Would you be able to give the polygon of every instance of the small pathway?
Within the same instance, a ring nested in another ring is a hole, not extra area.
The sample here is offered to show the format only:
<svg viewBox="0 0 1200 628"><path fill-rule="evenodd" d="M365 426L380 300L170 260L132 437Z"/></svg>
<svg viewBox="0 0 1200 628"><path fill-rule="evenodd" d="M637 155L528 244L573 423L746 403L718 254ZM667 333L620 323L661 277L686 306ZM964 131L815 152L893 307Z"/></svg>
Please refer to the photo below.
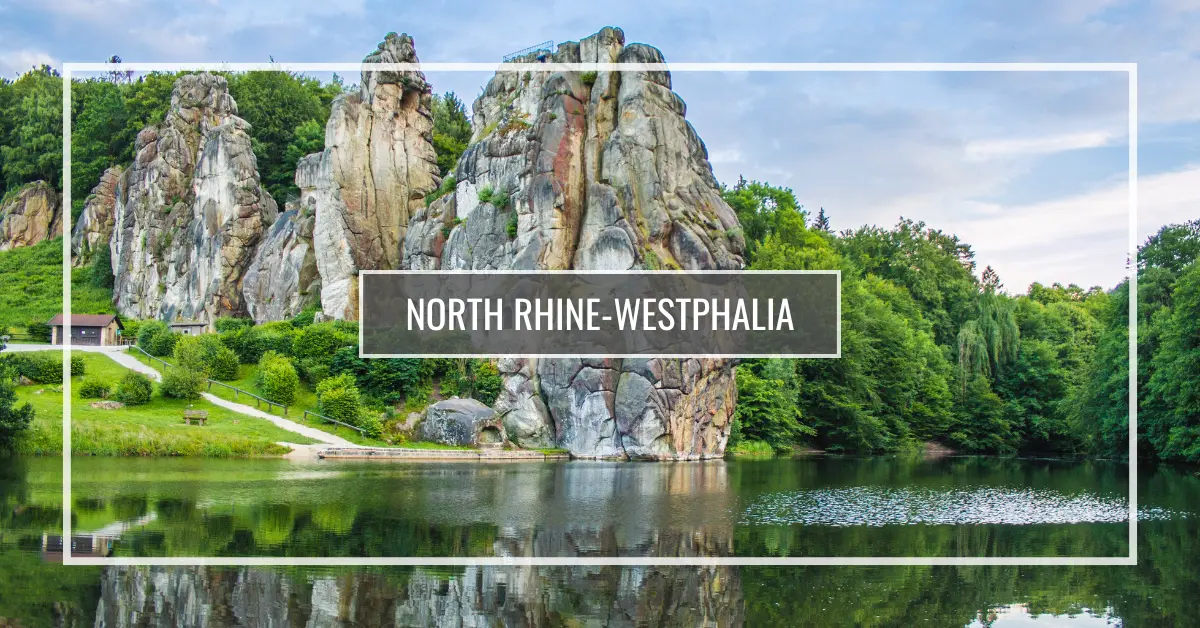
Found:
<svg viewBox="0 0 1200 628"><path fill-rule="evenodd" d="M266 420L285 430L293 432L327 445L349 448L362 447L335 435L268 413L247 405L223 399L207 392L201 392L202 397L213 404L241 414ZM161 373L130 355L121 347L92 347L85 350L103 353L122 366L145 374L157 381L161 381ZM290 443L283 443L297 450L306 446Z"/></svg>

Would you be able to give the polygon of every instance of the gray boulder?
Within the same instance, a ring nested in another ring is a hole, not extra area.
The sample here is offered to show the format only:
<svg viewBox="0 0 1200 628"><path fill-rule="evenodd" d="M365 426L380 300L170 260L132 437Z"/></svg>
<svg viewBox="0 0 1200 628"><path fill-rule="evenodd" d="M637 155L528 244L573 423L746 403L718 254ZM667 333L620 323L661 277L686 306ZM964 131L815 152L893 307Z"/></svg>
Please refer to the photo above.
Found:
<svg viewBox="0 0 1200 628"><path fill-rule="evenodd" d="M508 443L508 438L502 423L494 410L474 399L453 398L435 403L426 409L424 418L418 428L417 433L421 440L449 445L464 446L501 446Z"/></svg>

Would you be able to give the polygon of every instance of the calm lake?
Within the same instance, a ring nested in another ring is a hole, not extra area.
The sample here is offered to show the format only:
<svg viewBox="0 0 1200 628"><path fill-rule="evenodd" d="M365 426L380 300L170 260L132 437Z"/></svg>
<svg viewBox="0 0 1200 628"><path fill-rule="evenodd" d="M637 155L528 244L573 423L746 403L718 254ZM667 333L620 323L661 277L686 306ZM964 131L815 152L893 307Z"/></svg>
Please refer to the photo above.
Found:
<svg viewBox="0 0 1200 628"><path fill-rule="evenodd" d="M1128 554L1127 466L1103 462L950 457L936 459L814 457L797 459L692 463L445 463L242 461L174 459L74 459L72 488L75 552L104 556L962 556L1108 556ZM167 568L60 567L61 459L0 460L0 617L21 618L23 625L323 626L789 625L911 625L976 626L1196 625L1200 616L1200 478L1192 468L1145 467L1140 475L1138 567L741 567Z"/></svg>

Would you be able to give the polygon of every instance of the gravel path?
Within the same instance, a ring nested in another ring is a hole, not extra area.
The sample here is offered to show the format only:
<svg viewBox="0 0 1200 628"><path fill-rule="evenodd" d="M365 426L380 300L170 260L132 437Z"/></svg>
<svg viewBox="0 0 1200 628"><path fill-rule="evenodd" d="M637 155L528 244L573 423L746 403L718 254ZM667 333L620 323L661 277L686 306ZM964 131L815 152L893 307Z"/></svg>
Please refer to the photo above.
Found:
<svg viewBox="0 0 1200 628"><path fill-rule="evenodd" d="M357 448L361 446L342 438L314 428L306 426L288 419L269 414L251 406L226 400L206 392L201 396L213 404L247 416L266 420L283 429L315 440L324 445L303 445L291 443L282 443L299 452L316 454L312 450L327 446ZM145 364L127 353L124 347L72 347L72 349L104 354L122 366L145 374L156 381L161 381L161 374L154 368ZM59 348L52 345L38 344L11 344L5 351L44 351Z"/></svg>

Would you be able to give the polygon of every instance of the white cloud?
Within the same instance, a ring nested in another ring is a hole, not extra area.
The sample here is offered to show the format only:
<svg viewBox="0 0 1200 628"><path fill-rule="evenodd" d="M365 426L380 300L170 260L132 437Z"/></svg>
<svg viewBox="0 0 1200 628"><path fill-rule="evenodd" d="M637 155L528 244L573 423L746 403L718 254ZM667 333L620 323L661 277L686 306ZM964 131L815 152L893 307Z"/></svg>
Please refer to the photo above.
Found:
<svg viewBox="0 0 1200 628"><path fill-rule="evenodd" d="M60 62L49 54L42 51L23 49L14 51L0 52L0 76L10 78L15 74L23 73L33 67L45 64L55 67L60 67Z"/></svg>
<svg viewBox="0 0 1200 628"><path fill-rule="evenodd" d="M987 217L955 221L945 227L973 246L981 267L989 264L998 269L1010 289L1022 290L1032 281L1095 284L1110 287L1121 279L1129 247L1129 186L1122 180L1085 193L1034 203L1012 206L984 205ZM1174 171L1140 178L1138 182L1138 240L1139 244L1165 224L1182 222L1200 217L1200 163Z"/></svg>
<svg viewBox="0 0 1200 628"><path fill-rule="evenodd" d="M971 141L966 144L965 151L968 159L981 160L1045 155L1083 149L1102 147L1110 144L1117 136L1106 131L1091 131L1078 133L1037 137L1000 139Z"/></svg>

